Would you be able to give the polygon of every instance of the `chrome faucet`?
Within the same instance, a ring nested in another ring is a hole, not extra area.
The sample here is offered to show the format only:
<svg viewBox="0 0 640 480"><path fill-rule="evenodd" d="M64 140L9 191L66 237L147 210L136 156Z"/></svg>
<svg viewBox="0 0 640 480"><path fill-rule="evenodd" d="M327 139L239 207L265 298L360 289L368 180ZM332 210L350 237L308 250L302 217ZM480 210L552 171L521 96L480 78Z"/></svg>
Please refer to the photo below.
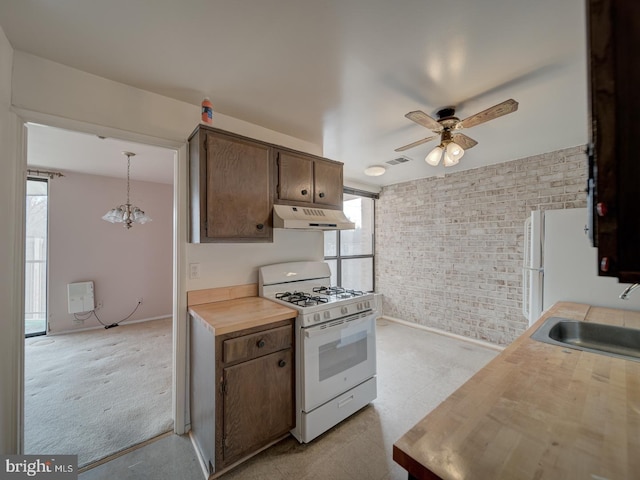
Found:
<svg viewBox="0 0 640 480"><path fill-rule="evenodd" d="M628 295L635 289L640 286L640 283L635 283L633 284L628 286L619 296L619 298L624 300L628 299Z"/></svg>

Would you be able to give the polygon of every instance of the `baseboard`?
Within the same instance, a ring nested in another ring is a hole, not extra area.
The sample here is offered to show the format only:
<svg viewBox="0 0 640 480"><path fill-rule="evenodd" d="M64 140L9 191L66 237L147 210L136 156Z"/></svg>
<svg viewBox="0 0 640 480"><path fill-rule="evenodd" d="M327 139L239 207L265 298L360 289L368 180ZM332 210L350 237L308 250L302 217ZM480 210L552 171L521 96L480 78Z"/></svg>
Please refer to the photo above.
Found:
<svg viewBox="0 0 640 480"><path fill-rule="evenodd" d="M93 330L102 329L106 328L102 325L95 325L97 326L86 327L75 329L68 329L55 332L47 332L46 335L49 336L53 336L62 334L66 334ZM164 315L142 319L133 320L118 322L119 326L146 322L151 321L169 318L172 318L173 314Z"/></svg>
<svg viewBox="0 0 640 480"><path fill-rule="evenodd" d="M287 433L248 455L239 460L232 464L216 472L209 476L208 480L214 480L218 478L231 470L267 449L292 435L288 431Z"/></svg>
<svg viewBox="0 0 640 480"><path fill-rule="evenodd" d="M506 347L497 345L481 340L474 339L442 330L407 321L388 316L383 315L378 318L378 320L386 320L414 328L441 335L453 338L478 345L490 349L501 352Z"/></svg>
<svg viewBox="0 0 640 480"><path fill-rule="evenodd" d="M197 458L199 464L203 473L203 476L205 480L209 478L210 474L208 466L201 455L199 447L191 430L189 430L188 434L190 439Z"/></svg>

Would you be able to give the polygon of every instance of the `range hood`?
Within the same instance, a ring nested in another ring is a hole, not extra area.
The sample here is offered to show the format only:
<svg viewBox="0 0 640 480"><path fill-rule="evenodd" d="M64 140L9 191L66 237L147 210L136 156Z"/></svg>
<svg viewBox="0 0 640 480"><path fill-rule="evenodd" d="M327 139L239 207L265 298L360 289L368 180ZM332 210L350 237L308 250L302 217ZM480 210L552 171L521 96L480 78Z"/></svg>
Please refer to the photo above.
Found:
<svg viewBox="0 0 640 480"><path fill-rule="evenodd" d="M341 210L322 209L310 207L279 205L274 205L273 210L273 223L275 228L316 230L340 230L355 229L355 223L349 221Z"/></svg>

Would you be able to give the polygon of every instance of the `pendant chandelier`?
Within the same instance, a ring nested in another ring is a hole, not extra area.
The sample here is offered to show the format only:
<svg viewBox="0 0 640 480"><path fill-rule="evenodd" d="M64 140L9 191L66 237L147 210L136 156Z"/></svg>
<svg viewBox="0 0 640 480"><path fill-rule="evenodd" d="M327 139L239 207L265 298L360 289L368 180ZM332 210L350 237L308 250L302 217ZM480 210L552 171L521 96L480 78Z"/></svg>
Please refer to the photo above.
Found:
<svg viewBox="0 0 640 480"><path fill-rule="evenodd" d="M127 194L126 203L110 210L102 217L102 219L111 223L124 223L124 225L127 229L131 228L133 223L144 224L152 220L145 212L138 207L130 204L130 158L136 154L134 153L124 151L123 154L127 156Z"/></svg>

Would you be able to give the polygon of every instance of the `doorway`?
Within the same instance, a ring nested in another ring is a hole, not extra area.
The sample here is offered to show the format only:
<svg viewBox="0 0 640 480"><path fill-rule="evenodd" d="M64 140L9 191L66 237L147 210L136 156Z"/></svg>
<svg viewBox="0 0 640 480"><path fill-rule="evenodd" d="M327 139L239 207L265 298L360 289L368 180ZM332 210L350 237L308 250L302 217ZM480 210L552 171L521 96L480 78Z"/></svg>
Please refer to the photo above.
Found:
<svg viewBox="0 0 640 480"><path fill-rule="evenodd" d="M119 354L125 331L163 322L162 332L168 332L169 344L161 349L170 357L156 370L163 369L168 375L167 383L155 396L169 398L166 409L170 423L165 422L152 436L174 429L171 399L173 291L174 272L173 253L175 246L174 223L174 175L176 150L35 124L27 124L27 168L60 171L64 176L48 182L47 196L49 217L46 284L49 293L47 339L28 339L25 348L25 454L43 453L29 449L34 430L29 427L34 384L40 396L59 394L67 398L54 413L58 413L77 396L89 398L97 389L79 387L66 392L55 392L50 383L38 382L31 359L43 358L41 352L63 342L68 349L63 362L75 365L70 373L63 373L62 362L53 357L48 367L59 375L55 386L86 382L79 377L88 366L122 359L124 363L103 370L103 383L109 383L108 394L119 373L123 376L128 363L152 365L151 362ZM60 432L61 437L87 430L112 439L118 435L117 430L142 431L127 421L118 421L115 415L132 404L142 405L142 401L119 402L127 394L116 396L111 402L102 394L90 411L91 423L74 417ZM124 203L130 189L126 180L127 160L122 151L138 153L131 161L131 202L145 209L153 221L144 225L134 224L131 229L125 229L122 224L111 224L100 219L107 211ZM67 293L68 284L92 280L95 285L95 305L91 315L69 313ZM155 164L150 179L141 178L147 151L166 155L167 165ZM111 338L103 351L99 345L74 352L74 345L89 345L89 337L106 334ZM163 308L154 308L159 302L151 290L139 290L153 283L162 283ZM108 429L93 424L102 411L109 411ZM114 449L104 452L105 457L133 444L111 444ZM169 183L163 183L157 176L159 171L169 172ZM37 427L51 422L51 416L35 423ZM87 465L96 460L95 456L86 462L79 458L80 465ZM103 328L122 321L120 328ZM125 271L136 262L143 262L131 271ZM143 409L131 418L145 417ZM89 349L97 353L96 359L90 358ZM53 453L77 454L73 450ZM145 271L148 277L135 277ZM141 342L146 331L138 333ZM93 438L86 443L95 444L97 439ZM139 344L134 351L144 350ZM28 357L37 350L38 356ZM74 336L78 341L66 341ZM164 224L164 231L156 230Z"/></svg>
<svg viewBox="0 0 640 480"><path fill-rule="evenodd" d="M46 334L47 322L47 266L48 244L48 182L46 178L31 178L27 178L26 192L26 218L25 241L25 300L24 323L26 337L38 336Z"/></svg>

